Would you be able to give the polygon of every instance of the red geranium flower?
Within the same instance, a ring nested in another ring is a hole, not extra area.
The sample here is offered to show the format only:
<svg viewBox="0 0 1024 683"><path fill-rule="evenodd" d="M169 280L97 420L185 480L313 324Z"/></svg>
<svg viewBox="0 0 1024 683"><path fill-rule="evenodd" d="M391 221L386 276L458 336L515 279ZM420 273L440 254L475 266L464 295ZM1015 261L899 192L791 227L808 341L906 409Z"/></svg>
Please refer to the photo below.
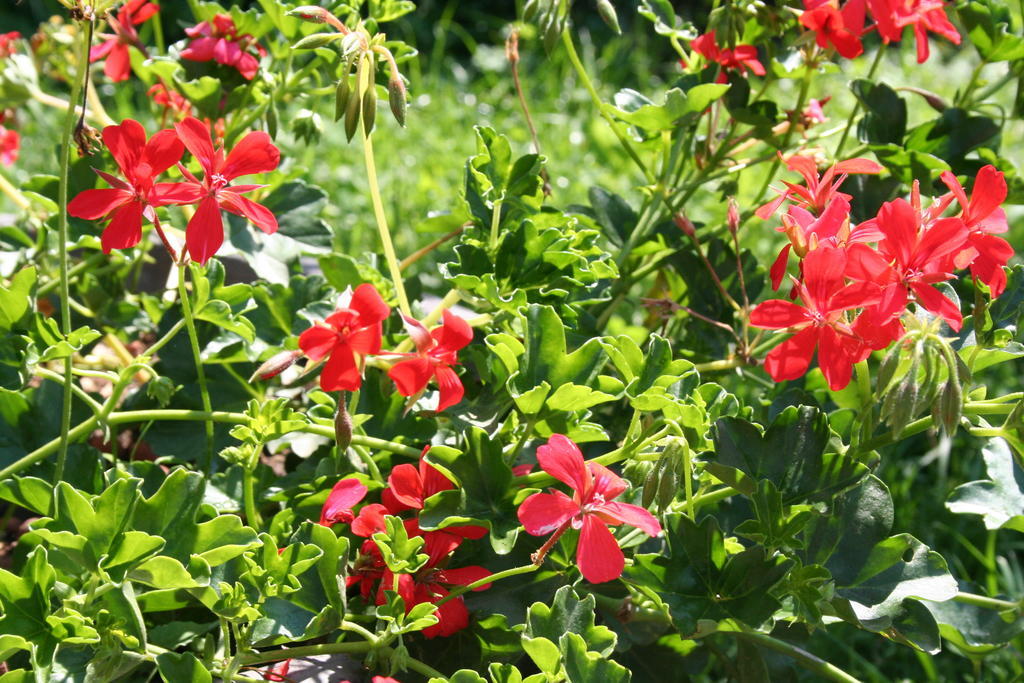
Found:
<svg viewBox="0 0 1024 683"><path fill-rule="evenodd" d="M865 358L870 350L850 326L845 315L847 311L871 306L879 302L882 293L877 285L871 282L845 283L844 275L847 265L846 250L824 247L809 252L803 261L803 280L795 283L797 293L803 305L780 299L769 300L759 304L750 314L750 325L767 329L787 329L797 333L770 351L765 360L765 369L776 382L795 379L805 374L817 347L819 365L832 390L842 389L850 382L853 364Z"/></svg>
<svg viewBox="0 0 1024 683"><path fill-rule="evenodd" d="M192 193L186 185L181 183L156 183L155 178L175 164L183 154L184 148L174 131L165 130L155 133L147 142L145 130L136 120L126 119L121 124L105 127L102 133L103 140L124 176L124 180L98 170L96 172L113 187L108 189L84 190L68 204L68 214L88 220L110 217L110 223L100 237L105 254L112 249L130 248L140 241L143 215L153 222L156 216L154 209L162 205L186 203L191 200Z"/></svg>
<svg viewBox="0 0 1024 683"><path fill-rule="evenodd" d="M430 449L429 444L422 451L418 465L402 464L395 466L388 477L388 487L382 494L383 503L392 514L407 510L422 510L424 500L441 491L453 489L456 485L439 470L428 463L424 457Z"/></svg>
<svg viewBox="0 0 1024 683"><path fill-rule="evenodd" d="M954 278L948 267L952 266L950 257L963 247L967 239L967 228L959 217L932 219L933 210L923 214L915 206L920 204L915 190L915 205L901 198L884 203L874 221L885 237L879 243L877 251L863 244L850 246L847 275L853 279L880 284L883 288L883 297L879 304L879 313L883 319L888 316L899 316L905 308L911 294L923 308L944 318L951 328L958 331L962 324L962 315L957 305L932 285ZM944 208L945 204L941 199L937 205Z"/></svg>
<svg viewBox="0 0 1024 683"><path fill-rule="evenodd" d="M21 34L17 31L12 31L6 33L0 34L0 59L7 58L16 52L16 41L21 40Z"/></svg>
<svg viewBox="0 0 1024 683"><path fill-rule="evenodd" d="M861 54L863 49L859 36L863 29L865 14L864 0L855 0L846 3L842 10L838 6L838 0L804 0L804 10L799 20L802 25L816 34L816 42L819 47L826 49L830 43L842 57L851 59Z"/></svg>
<svg viewBox="0 0 1024 683"><path fill-rule="evenodd" d="M726 80L724 70L735 70L745 73L748 69L756 75L764 76L767 72L758 58L756 46L746 44L738 45L731 49L720 49L716 43L715 31L713 30L692 40L689 47L710 62L718 63L724 72L719 74L717 81L723 84Z"/></svg>
<svg viewBox="0 0 1024 683"><path fill-rule="evenodd" d="M788 169L796 172L803 176L806 186L783 181L787 189L781 192L779 197L761 206L754 214L766 221L787 199L819 216L835 196L849 200L853 196L837 191L849 174L878 174L884 169L881 165L866 159L856 158L835 163L823 174L819 177L817 164L811 156L793 155L783 161ZM780 151L779 158L783 158Z"/></svg>
<svg viewBox="0 0 1024 683"><path fill-rule="evenodd" d="M459 568L447 568L451 554L463 543L463 537L442 530L421 533L424 539L423 553L428 555L428 562L414 574L398 574L398 592L404 602L407 614L415 605L427 602L435 604L448 595L451 586L465 586L490 576L491 572L480 566L470 566ZM469 614L461 595L439 605L435 613L439 622L423 630L423 635L427 638L452 635L468 626ZM377 605L385 604L384 590L394 586L394 574L385 568L377 595ZM482 591L490 587L490 583L477 587L473 591Z"/></svg>
<svg viewBox="0 0 1024 683"><path fill-rule="evenodd" d="M163 110L162 121L166 121L168 115L173 114L175 118L179 118L185 115L190 115L192 110L192 106L188 99L176 91L170 89L163 83L157 83L147 91L147 95L152 98L153 102L160 106Z"/></svg>
<svg viewBox="0 0 1024 683"><path fill-rule="evenodd" d="M209 127L194 117L189 117L174 126L181 140L203 168L204 174L202 183L180 163L179 168L190 182L184 184L191 191L189 202L199 202L197 210L187 225L186 244L192 259L202 264L217 252L223 241L223 225L220 209L242 216L268 234L276 233L278 226L275 216L267 209L241 195L261 187L257 185L227 185L230 181L241 176L272 171L278 167L280 154L267 133L260 131L251 132L241 139L226 156L223 148L214 148Z"/></svg>
<svg viewBox="0 0 1024 683"><path fill-rule="evenodd" d="M143 51L135 26L143 23L158 12L159 6L145 0L128 0L117 13L116 17L108 15L108 22L115 34L98 34L106 41L91 48L89 58L90 64L105 58L104 72L108 78L116 82L127 80L131 72L129 47L133 46Z"/></svg>
<svg viewBox="0 0 1024 683"><path fill-rule="evenodd" d="M380 353L383 322L390 315L390 309L372 284L364 283L356 289L347 305L339 309L322 323L305 330L299 337L299 347L313 362L329 356L320 378L320 387L326 391L356 391L361 385L361 364L364 356Z"/></svg>
<svg viewBox="0 0 1024 683"><path fill-rule="evenodd" d="M885 43L901 41L904 27L913 26L916 42L918 63L924 63L930 55L930 50L927 35L929 31L944 37L955 45L959 45L962 39L955 27L945 14L945 0L867 0L869 8L876 21L879 34Z"/></svg>
<svg viewBox="0 0 1024 683"><path fill-rule="evenodd" d="M186 29L186 33L192 40L186 49L180 53L183 58L193 61L215 61L223 65L235 67L247 80L252 80L258 71L259 61L256 55L252 54L251 49L255 49L259 56L263 56L265 51L250 34L238 35L236 26L229 14L218 14L210 21L205 21L193 27Z"/></svg>
<svg viewBox="0 0 1024 683"><path fill-rule="evenodd" d="M0 126L0 164L7 166L11 166L18 158L20 147L20 134L16 131Z"/></svg>
<svg viewBox="0 0 1024 683"><path fill-rule="evenodd" d="M1009 228L1005 212L1000 206L1009 194L1003 173L991 165L985 165L976 175L970 200L955 176L949 170L942 173L941 178L956 198L962 209L961 217L968 231L967 243L969 248L956 255L955 263L957 267L964 267L969 264L972 275L989 286L993 298L997 297L1005 290L1006 276L1003 267L1015 253L1012 247L1006 240L994 235L1007 232Z"/></svg>
<svg viewBox="0 0 1024 683"><path fill-rule="evenodd" d="M652 536L661 534L661 526L652 514L640 506L612 501L628 487L626 482L604 466L594 462L585 462L579 448L564 435L553 434L546 445L538 447L537 456L539 467L574 490L571 498L560 491L532 494L518 508L518 518L528 533L536 536L553 534L534 558L540 562L555 540L570 527L581 530L576 553L577 563L584 578L593 584L613 580L621 576L624 566L624 555L608 526L616 526L624 523L638 528Z"/></svg>
<svg viewBox="0 0 1024 683"><path fill-rule="evenodd" d="M355 517L352 510L353 506L357 505L366 495L368 491L367 487L356 478L347 477L338 481L332 489L322 509L319 524L327 526L338 523L351 523Z"/></svg>
<svg viewBox="0 0 1024 683"><path fill-rule="evenodd" d="M464 394L463 385L451 366L457 363L457 352L471 342L473 335L472 329L463 319L445 310L442 325L430 332L418 321L403 315L407 329L417 348L417 353L401 354L409 357L395 364L387 374L395 383L400 394L407 397L416 395L423 391L432 378L436 379L440 395L437 411L442 411L460 401Z"/></svg>

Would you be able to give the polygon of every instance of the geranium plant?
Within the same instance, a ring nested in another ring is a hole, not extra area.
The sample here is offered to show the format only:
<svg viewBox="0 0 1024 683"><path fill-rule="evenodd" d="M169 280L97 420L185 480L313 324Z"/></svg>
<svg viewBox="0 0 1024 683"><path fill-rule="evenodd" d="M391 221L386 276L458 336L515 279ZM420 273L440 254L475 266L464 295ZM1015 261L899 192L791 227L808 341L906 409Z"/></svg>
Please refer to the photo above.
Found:
<svg viewBox="0 0 1024 683"><path fill-rule="evenodd" d="M1018 170L1024 64L1024 15L994 0L829 0L672 3L665 0L526 0L507 7L375 0L368 2L59 0L66 13L0 36L0 493L7 523L0 548L0 681L301 680L315 667L340 681L574 682L643 680L1015 680L1023 676L1024 393L1020 388L1024 268L1017 260L1023 187Z"/></svg>

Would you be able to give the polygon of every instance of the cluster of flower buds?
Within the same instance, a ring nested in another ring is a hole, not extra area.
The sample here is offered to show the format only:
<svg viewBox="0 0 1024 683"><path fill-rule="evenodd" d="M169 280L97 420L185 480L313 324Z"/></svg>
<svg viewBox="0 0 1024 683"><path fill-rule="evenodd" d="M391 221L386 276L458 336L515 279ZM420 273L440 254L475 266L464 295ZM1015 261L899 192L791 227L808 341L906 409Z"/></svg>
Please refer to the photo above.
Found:
<svg viewBox="0 0 1024 683"><path fill-rule="evenodd" d="M289 15L317 24L326 24L335 29L335 33L317 33L304 37L294 45L292 49L314 49L338 42L340 47L341 73L336 89L335 120L343 119L347 138L351 141L361 121L364 134L369 135L374 126L377 106L376 81L377 64L380 59L387 63L389 72L388 85L389 104L394 117L401 126L405 126L407 106L407 89L394 56L385 44L385 34L379 33L372 35L361 25L351 30L332 13L322 7L301 6L288 11Z"/></svg>

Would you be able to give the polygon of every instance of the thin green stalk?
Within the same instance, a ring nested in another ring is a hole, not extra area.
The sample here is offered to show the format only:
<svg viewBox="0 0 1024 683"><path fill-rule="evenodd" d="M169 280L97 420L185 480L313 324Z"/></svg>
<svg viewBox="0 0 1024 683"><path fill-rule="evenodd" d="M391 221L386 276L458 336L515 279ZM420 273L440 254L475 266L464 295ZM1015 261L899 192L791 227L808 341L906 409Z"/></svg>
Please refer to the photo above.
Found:
<svg viewBox="0 0 1024 683"><path fill-rule="evenodd" d="M75 383L72 380L71 384L73 393L81 400L86 403L95 414L101 413L103 407ZM40 377L48 379L56 383L63 384L67 381L65 377L44 367L37 367L34 373Z"/></svg>
<svg viewBox="0 0 1024 683"><path fill-rule="evenodd" d="M408 316L412 315L411 310L404 287L399 262L394 249L381 197L376 170L372 141L372 133L367 133L364 126L360 123L359 128L362 135L364 158L370 194L376 222L382 246L396 294L401 312Z"/></svg>
<svg viewBox="0 0 1024 683"><path fill-rule="evenodd" d="M186 285L186 262L182 259L178 264L178 289L183 315L186 325L196 369L198 383L204 411L212 414L212 406L206 381L193 314ZM204 460L201 468L209 477L212 473L213 463L214 429L212 420L205 420L205 431L206 439Z"/></svg>
<svg viewBox="0 0 1024 683"><path fill-rule="evenodd" d="M259 463L259 456L262 449L262 443L254 452L252 456L252 462L248 463L243 472L243 504L248 526L252 527L258 531L262 529L262 519L256 507L255 501L254 480L255 471Z"/></svg>
<svg viewBox="0 0 1024 683"><path fill-rule="evenodd" d="M500 198L494 201L492 212L492 219L490 228L490 238L489 242L491 250L493 251L497 249L499 237L499 231L501 219L501 211L503 200Z"/></svg>
<svg viewBox="0 0 1024 683"><path fill-rule="evenodd" d="M1009 611L1013 611L1020 615L1024 609L1024 601L1013 602L969 593L959 592L953 598L955 601L1001 612Z"/></svg>
<svg viewBox="0 0 1024 683"><path fill-rule="evenodd" d="M860 113L861 104L860 100L856 99L853 107L835 151L834 158L840 161L842 151L848 137L850 129L852 128L856 117ZM873 79L879 67L887 44L882 42L879 46L866 78L869 82Z"/></svg>
<svg viewBox="0 0 1024 683"><path fill-rule="evenodd" d="M565 29L562 34L562 40L569 58L582 84L589 94L598 112L607 122L621 145L643 174L648 183L653 184L657 181L653 174L642 161L630 142L625 137L606 108L589 77L575 48L570 31Z"/></svg>
<svg viewBox="0 0 1024 683"><path fill-rule="evenodd" d="M439 607L448 601L465 593L506 578L536 571L540 567L532 562L531 564L509 569L495 573L466 585L455 587L445 596L433 604Z"/></svg>
<svg viewBox="0 0 1024 683"><path fill-rule="evenodd" d="M800 116L806 102L812 77L814 72L805 61L805 73L801 82L795 109L790 120L790 125L778 150L783 151L788 149L793 134L797 127L796 123ZM765 178L751 205L756 206L760 205L764 196L767 192L774 177L782 163L782 159L777 155Z"/></svg>
<svg viewBox="0 0 1024 683"><path fill-rule="evenodd" d="M728 632L761 646L775 651L785 655L796 661L802 667L828 680L846 683L860 683L859 679L854 677L828 662L792 644L765 634L748 631L719 631Z"/></svg>
<svg viewBox="0 0 1024 683"><path fill-rule="evenodd" d="M61 332L66 338L71 332L71 318L69 260L67 245L68 239L68 190L70 178L72 139L76 123L74 103L78 101L83 90L87 86L88 72L88 58L92 33L92 23L90 20L87 30L78 32L80 42L76 76L73 80L60 146L60 175L58 193L58 252L60 275ZM54 474L54 486L62 481L70 442L73 378L72 373L73 359L70 355L63 360L64 379L61 420L61 442Z"/></svg>
<svg viewBox="0 0 1024 683"><path fill-rule="evenodd" d="M687 514L691 521L695 521L695 509L693 492L692 473L693 469L690 448L684 441L683 449L683 460L684 470L683 474Z"/></svg>

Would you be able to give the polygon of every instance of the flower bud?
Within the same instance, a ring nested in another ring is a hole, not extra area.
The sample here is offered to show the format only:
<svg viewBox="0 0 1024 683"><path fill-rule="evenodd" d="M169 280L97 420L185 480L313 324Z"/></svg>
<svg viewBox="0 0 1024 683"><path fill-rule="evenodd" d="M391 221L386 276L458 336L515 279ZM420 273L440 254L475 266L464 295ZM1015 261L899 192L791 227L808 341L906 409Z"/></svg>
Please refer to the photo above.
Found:
<svg viewBox="0 0 1024 683"><path fill-rule="evenodd" d="M335 33L315 33L301 39L291 47L296 50L316 49L314 48L324 47L341 38L341 34Z"/></svg>
<svg viewBox="0 0 1024 683"><path fill-rule="evenodd" d="M259 366L249 379L250 383L257 380L266 380L276 376L294 364L301 354L300 350L285 350L276 354Z"/></svg>
<svg viewBox="0 0 1024 683"><path fill-rule="evenodd" d="M347 410L346 403L343 396L338 400L338 407L335 419L335 437L339 453L345 451L351 443L353 432L353 422Z"/></svg>
<svg viewBox="0 0 1024 683"><path fill-rule="evenodd" d="M404 83L399 75L393 74L388 84L389 101L390 107L393 115L400 126L404 127L406 119L406 101L407 97L406 90Z"/></svg>
<svg viewBox="0 0 1024 683"><path fill-rule="evenodd" d="M603 21L607 25L617 34L621 34L621 30L615 9L610 0L597 0L597 9L600 16Z"/></svg>
<svg viewBox="0 0 1024 683"><path fill-rule="evenodd" d="M696 233L695 227L691 221L682 213L678 213L673 216L673 220L676 226L685 234L689 237L694 237Z"/></svg>
<svg viewBox="0 0 1024 683"><path fill-rule="evenodd" d="M735 197L729 197L727 215L727 226L731 235L736 236L740 223L740 215L737 202L736 202Z"/></svg>
<svg viewBox="0 0 1024 683"><path fill-rule="evenodd" d="M337 86L336 94L334 120L337 121L345 114L351 94L351 89L349 83L349 77L347 73L341 78Z"/></svg>
<svg viewBox="0 0 1024 683"><path fill-rule="evenodd" d="M356 91L350 94L347 104L345 114L345 122L344 124L347 140L351 141L355 133L359 120L361 99Z"/></svg>
<svg viewBox="0 0 1024 683"><path fill-rule="evenodd" d="M322 7L312 6L299 6L287 11L286 15L298 18L308 22L320 24L327 23L328 19L328 11Z"/></svg>
<svg viewBox="0 0 1024 683"><path fill-rule="evenodd" d="M361 115L363 123L364 134L369 135L373 130L376 114L377 104L376 90L372 83L363 94Z"/></svg>

